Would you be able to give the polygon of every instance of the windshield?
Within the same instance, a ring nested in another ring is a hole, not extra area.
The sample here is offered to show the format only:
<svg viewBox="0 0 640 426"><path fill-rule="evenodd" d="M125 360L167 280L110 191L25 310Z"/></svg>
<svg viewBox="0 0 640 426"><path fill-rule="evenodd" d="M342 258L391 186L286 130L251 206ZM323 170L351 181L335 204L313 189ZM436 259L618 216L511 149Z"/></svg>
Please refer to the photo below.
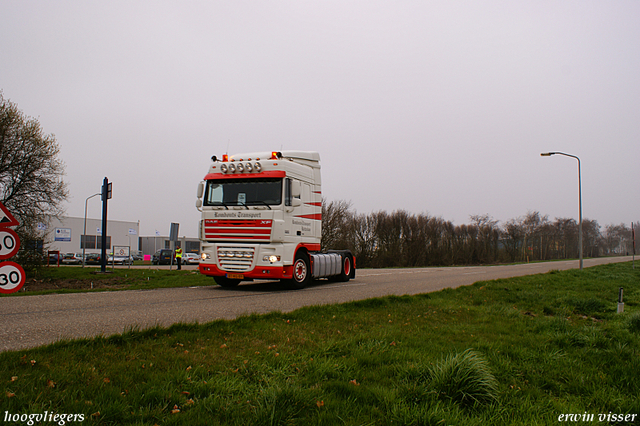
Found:
<svg viewBox="0 0 640 426"><path fill-rule="evenodd" d="M206 189L203 202L203 206L233 206L280 205L282 200L282 179L278 178L264 178L260 179L235 179L213 180L207 181Z"/></svg>

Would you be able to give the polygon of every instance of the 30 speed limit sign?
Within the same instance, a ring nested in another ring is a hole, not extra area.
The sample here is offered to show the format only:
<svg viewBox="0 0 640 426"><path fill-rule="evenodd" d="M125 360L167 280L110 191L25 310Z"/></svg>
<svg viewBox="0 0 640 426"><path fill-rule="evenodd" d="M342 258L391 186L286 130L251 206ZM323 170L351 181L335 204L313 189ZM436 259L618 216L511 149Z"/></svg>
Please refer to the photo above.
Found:
<svg viewBox="0 0 640 426"><path fill-rule="evenodd" d="M10 293L17 292L24 285L26 277L25 273L22 267L16 263L11 261L8 261L0 263L0 293L8 294Z"/></svg>

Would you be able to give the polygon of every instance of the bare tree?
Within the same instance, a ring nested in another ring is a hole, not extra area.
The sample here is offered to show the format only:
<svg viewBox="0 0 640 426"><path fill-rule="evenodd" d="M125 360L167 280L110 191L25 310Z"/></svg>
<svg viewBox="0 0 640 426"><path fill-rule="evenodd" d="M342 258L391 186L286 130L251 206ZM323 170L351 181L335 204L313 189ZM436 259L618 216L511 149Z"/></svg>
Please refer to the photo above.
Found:
<svg viewBox="0 0 640 426"><path fill-rule="evenodd" d="M505 223L503 234L503 241L506 252L510 261L520 260L518 254L521 253L524 245L525 237L526 233L523 219L521 217L512 219Z"/></svg>
<svg viewBox="0 0 640 426"><path fill-rule="evenodd" d="M544 244L544 231L549 223L548 215L543 216L537 211L528 211L523 221L523 225L525 233L525 240L523 248L523 253L524 257L530 260L541 259L543 258L542 248Z"/></svg>
<svg viewBox="0 0 640 426"><path fill-rule="evenodd" d="M631 253L633 249L633 245L631 228L627 227L626 224L615 225L611 224L605 227L605 233L603 237L603 243L605 246L605 252L610 255L617 254L617 255L622 254Z"/></svg>
<svg viewBox="0 0 640 426"><path fill-rule="evenodd" d="M583 219L583 249L585 256L591 257L595 257L600 255L600 253L603 248L602 240L602 236L600 232L600 226L596 220Z"/></svg>
<svg viewBox="0 0 640 426"><path fill-rule="evenodd" d="M351 248L350 240L352 235L351 229L351 218L352 214L350 210L350 202L342 200L328 203L323 198L322 207L322 245L323 249L344 249Z"/></svg>
<svg viewBox="0 0 640 426"><path fill-rule="evenodd" d="M489 263L497 261L498 243L500 232L498 225L498 221L488 214L482 215L473 215L469 217L477 230L477 245L474 257L477 262L484 263Z"/></svg>
<svg viewBox="0 0 640 426"><path fill-rule="evenodd" d="M353 223L354 240L354 251L358 264L363 266L367 266L371 263L378 245L376 237L374 217L371 215L359 214L361 215L353 215L352 219Z"/></svg>
<svg viewBox="0 0 640 426"><path fill-rule="evenodd" d="M23 114L14 103L4 98L0 91L0 200L21 223L17 230L24 242L34 238L38 222L47 223L50 217L62 215L62 203L68 196L67 187L63 180L64 172L64 163L58 158L59 148L54 135L45 135L38 121Z"/></svg>

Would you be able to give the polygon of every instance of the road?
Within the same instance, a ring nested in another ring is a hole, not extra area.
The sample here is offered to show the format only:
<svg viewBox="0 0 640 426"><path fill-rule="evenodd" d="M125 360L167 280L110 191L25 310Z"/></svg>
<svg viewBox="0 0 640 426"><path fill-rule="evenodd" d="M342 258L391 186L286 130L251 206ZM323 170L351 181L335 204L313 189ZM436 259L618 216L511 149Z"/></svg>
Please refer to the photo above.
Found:
<svg viewBox="0 0 640 426"><path fill-rule="evenodd" d="M469 285L477 281L543 273L553 269L562 270L579 268L578 261L560 261L517 265L399 269L367 269L357 271L357 278L346 283L319 282L299 291L286 290L278 283L245 283L234 289L224 289L218 286L131 291L58 294L0 298L0 311L3 315L0 330L0 351L16 350L34 347L64 339L116 334L132 327L146 328L157 325L168 326L180 322L207 322L219 319L231 319L252 313L265 313L276 310L288 312L304 306L331 304L391 295L410 295ZM630 261L632 257L585 259L584 267L608 263Z"/></svg>

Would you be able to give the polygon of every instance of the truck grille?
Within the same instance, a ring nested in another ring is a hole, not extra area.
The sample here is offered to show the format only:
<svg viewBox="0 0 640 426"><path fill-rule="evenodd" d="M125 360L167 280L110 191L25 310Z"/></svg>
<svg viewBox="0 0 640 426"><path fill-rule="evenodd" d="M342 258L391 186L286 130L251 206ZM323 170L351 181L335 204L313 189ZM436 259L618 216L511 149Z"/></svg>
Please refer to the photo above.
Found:
<svg viewBox="0 0 640 426"><path fill-rule="evenodd" d="M255 253L255 249L251 247L233 247L231 246L227 247L221 246L217 248L218 264L220 268L225 271L236 272L242 272L251 270Z"/></svg>
<svg viewBox="0 0 640 426"><path fill-rule="evenodd" d="M247 220L223 219L205 219L204 226L205 239L209 241L242 242L269 242L270 238L273 221L269 219Z"/></svg>

